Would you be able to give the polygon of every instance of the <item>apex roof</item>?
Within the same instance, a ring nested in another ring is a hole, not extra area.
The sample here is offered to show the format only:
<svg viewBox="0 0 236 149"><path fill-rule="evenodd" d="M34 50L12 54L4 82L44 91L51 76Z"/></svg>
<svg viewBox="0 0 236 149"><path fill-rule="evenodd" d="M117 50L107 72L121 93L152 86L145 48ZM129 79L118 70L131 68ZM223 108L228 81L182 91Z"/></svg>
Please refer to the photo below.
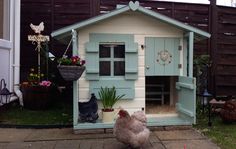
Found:
<svg viewBox="0 0 236 149"><path fill-rule="evenodd" d="M134 1L130 1L128 5L112 11L106 14L99 15L86 20L60 29L56 30L51 33L51 36L54 37L59 40L71 36L71 30L78 30L89 25L94 24L118 15L125 12L130 11L135 11L140 12L146 15L154 18L166 23L174 26L187 32L194 32L195 34L195 39L199 39L199 40L207 38L210 38L211 35L209 33L202 30L183 23L181 22L166 16L159 13L140 6L138 1L132 2Z"/></svg>

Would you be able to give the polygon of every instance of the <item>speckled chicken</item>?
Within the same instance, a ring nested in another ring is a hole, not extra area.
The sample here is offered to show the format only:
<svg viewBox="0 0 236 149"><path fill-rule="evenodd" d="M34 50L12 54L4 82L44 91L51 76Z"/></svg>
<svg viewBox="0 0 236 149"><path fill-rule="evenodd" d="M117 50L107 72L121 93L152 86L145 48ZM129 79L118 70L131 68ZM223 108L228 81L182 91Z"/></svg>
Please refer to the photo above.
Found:
<svg viewBox="0 0 236 149"><path fill-rule="evenodd" d="M119 116L116 121L113 130L113 132L117 140L132 147L133 148L138 148L143 146L148 140L150 133L149 129L146 126L146 118L145 114L141 111L136 112L132 115L130 116L128 112L122 109L123 110L120 110L118 114Z"/></svg>

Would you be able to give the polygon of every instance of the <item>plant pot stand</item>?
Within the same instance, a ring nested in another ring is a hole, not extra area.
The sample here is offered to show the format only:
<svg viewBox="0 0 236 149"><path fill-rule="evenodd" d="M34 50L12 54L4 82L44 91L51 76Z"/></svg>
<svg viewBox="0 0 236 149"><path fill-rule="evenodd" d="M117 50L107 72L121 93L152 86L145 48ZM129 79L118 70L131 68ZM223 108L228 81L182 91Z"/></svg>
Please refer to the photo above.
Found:
<svg viewBox="0 0 236 149"><path fill-rule="evenodd" d="M51 87L33 86L28 86L24 87L21 87L21 88L23 95L23 102L24 106L26 109L35 110L40 110L47 109L50 105L52 101L52 96L53 88Z"/></svg>

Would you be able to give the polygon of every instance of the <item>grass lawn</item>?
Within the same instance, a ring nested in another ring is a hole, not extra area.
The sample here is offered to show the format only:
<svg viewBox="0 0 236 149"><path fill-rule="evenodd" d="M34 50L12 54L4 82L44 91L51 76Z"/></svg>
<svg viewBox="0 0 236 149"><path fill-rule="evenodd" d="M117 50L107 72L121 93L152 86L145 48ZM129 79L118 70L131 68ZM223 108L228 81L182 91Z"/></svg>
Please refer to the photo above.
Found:
<svg viewBox="0 0 236 149"><path fill-rule="evenodd" d="M72 125L73 120L72 111L72 104L67 102L60 101L53 103L53 104L49 109L40 111L41 110L36 111L30 110L25 109L15 103L11 104L6 110L2 110L0 113L0 124L20 125Z"/></svg>
<svg viewBox="0 0 236 149"><path fill-rule="evenodd" d="M220 117L216 115L212 117L212 127L208 127L208 123L207 114L204 115L206 116L200 115L198 115L197 121L197 125L193 126L195 127L205 134L207 136L220 147L223 149L236 149L236 122L234 123L223 123Z"/></svg>

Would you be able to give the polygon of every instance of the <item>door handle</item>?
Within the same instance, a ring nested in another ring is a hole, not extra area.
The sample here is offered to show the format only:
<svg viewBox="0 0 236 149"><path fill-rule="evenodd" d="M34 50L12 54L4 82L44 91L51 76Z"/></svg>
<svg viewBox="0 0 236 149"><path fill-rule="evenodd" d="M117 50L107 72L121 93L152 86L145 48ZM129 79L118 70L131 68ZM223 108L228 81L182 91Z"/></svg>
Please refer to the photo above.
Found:
<svg viewBox="0 0 236 149"><path fill-rule="evenodd" d="M151 67L147 66L146 65L146 69L149 69Z"/></svg>

